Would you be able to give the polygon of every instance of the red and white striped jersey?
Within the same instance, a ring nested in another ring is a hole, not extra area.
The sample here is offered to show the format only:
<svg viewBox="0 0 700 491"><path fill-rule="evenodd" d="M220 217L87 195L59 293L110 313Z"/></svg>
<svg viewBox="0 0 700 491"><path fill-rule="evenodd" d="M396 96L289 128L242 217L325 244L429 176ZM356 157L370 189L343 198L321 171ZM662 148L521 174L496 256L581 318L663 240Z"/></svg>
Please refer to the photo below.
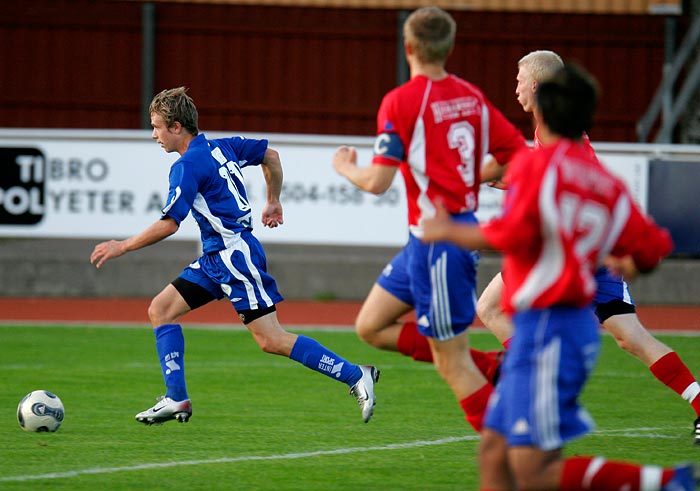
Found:
<svg viewBox="0 0 700 491"><path fill-rule="evenodd" d="M581 138L581 142L586 148L586 149L592 157L597 158L595 151L592 146L589 136L584 132ZM539 130L539 124L535 129L534 133L533 148L537 149L543 146L540 139Z"/></svg>
<svg viewBox="0 0 700 491"><path fill-rule="evenodd" d="M506 176L508 187L502 215L483 225L482 230L491 246L504 252L504 309L509 312L560 305L583 306L590 304L596 289L594 269L608 253L618 256L632 255L640 269L651 269L673 249L670 235L639 210L622 181L604 168L590 150L590 144L562 139L552 145L518 153L510 163Z"/></svg>
<svg viewBox="0 0 700 491"><path fill-rule="evenodd" d="M499 163L506 164L515 153L526 145L522 135L487 99L479 88L453 75L437 81L421 75L394 89L384 97L377 116L377 133L372 164L398 166L405 180L407 195L409 229L420 238L420 219L434 215L433 200L441 199L451 213L473 212L477 209L481 166L485 156L490 153Z"/></svg>

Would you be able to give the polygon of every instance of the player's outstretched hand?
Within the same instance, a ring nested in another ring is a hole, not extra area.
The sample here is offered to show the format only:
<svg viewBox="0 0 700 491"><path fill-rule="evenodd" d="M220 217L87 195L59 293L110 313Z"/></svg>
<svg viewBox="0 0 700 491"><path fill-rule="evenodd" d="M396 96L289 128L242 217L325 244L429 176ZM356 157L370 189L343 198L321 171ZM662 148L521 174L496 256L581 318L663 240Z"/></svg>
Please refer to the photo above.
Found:
<svg viewBox="0 0 700 491"><path fill-rule="evenodd" d="M99 268L109 259L119 257L125 253L120 241L111 240L109 241L103 242L96 245L90 257L90 262Z"/></svg>
<svg viewBox="0 0 700 491"><path fill-rule="evenodd" d="M423 240L427 242L434 242L446 240L448 238L450 229L453 224L450 215L441 200L436 200L434 203L436 210L435 217L424 219L422 223L423 233Z"/></svg>
<svg viewBox="0 0 700 491"><path fill-rule="evenodd" d="M277 202L267 202L262 212L262 221L263 225L270 228L274 228L284 223L283 216L282 206L280 202L276 201Z"/></svg>

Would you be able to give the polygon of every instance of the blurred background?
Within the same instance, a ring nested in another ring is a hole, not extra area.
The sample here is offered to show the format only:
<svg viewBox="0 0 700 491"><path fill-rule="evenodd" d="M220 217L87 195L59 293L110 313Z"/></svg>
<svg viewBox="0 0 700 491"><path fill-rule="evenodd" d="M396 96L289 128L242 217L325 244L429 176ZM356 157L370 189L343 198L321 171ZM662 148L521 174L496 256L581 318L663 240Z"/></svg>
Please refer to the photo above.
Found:
<svg viewBox="0 0 700 491"><path fill-rule="evenodd" d="M458 23L457 43L447 69L479 86L496 106L531 140L531 119L519 106L514 93L518 59L534 49L550 49L585 66L598 80L603 90L595 126L590 135L596 149L636 161L630 180L643 183L642 206L672 232L678 248L657 273L633 286L635 299L640 303L695 304L700 303L700 222L696 197L700 176L700 0L331 0L127 1L89 0L34 0L30 2L2 2L0 9L0 159L4 169L25 168L16 163L29 156L44 170L29 178L10 170L0 182L0 296L152 296L199 253L192 235L129 255L111 265L111 272L97 274L87 261L94 244L108 235L89 221L111 222L90 206L64 206L63 233L47 232L53 207L57 216L59 180L88 181L140 193L139 150L132 150L127 163L120 148L100 147L100 165L89 166L97 157L81 157L79 146L147 141L151 144L147 106L155 92L184 84L198 105L201 128L209 132L262 135L283 147L291 134L293 149L319 156L321 170L308 166L305 176L311 180L327 171L320 188L333 178L327 154L314 153L318 141L332 146L354 140L368 152L375 129L375 115L384 94L409 78L401 40L401 24L412 9L431 3L448 9ZM305 240L264 240L271 270L288 298L361 300L405 237L400 232L395 240L347 240L332 229ZM485 254L480 275L481 288L499 268L499 256ZM107 185L107 169L137 165L123 181ZM374 225L359 221L342 224L357 236L372 237ZM326 225L307 210L297 218L323 230ZM164 193L167 189L167 167L152 185ZM401 203L393 203L400 213L384 220L402 220ZM31 212L32 186L37 189L35 210ZM300 165L282 155L285 168ZM133 219L131 233L140 231L140 222ZM317 201L319 214L327 206Z"/></svg>
<svg viewBox="0 0 700 491"><path fill-rule="evenodd" d="M155 2L91 0L35 0L31 2L3 2L0 24L0 63L2 79L0 127L132 129L149 128L145 107L155 92L181 84L191 88L208 129L244 132L373 135L375 113L384 94L407 77L399 29L409 10L432 2L449 10L458 24L457 44L447 68L481 87L496 106L527 135L531 135L530 117L523 113L514 96L517 60L534 49L550 49L587 67L598 79L604 90L592 141L638 142L637 128L662 81L666 63L671 64L696 16L699 0L446 0L431 2L416 0L254 0ZM672 143L699 143L697 89L687 111L675 122ZM697 64L697 43L681 71ZM680 89L680 77L671 88Z"/></svg>

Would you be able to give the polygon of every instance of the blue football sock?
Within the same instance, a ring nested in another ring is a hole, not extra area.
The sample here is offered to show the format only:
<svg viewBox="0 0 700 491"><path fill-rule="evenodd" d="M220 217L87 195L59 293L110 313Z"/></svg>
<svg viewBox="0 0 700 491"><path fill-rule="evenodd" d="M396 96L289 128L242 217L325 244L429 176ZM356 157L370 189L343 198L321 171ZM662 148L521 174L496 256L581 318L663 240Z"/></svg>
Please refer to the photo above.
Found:
<svg viewBox="0 0 700 491"><path fill-rule="evenodd" d="M184 338L180 324L166 324L156 328L154 332L156 336L156 347L160 362L167 391L165 396L177 401L188 399L184 371Z"/></svg>
<svg viewBox="0 0 700 491"><path fill-rule="evenodd" d="M289 358L298 362L311 369L347 384L351 387L362 377L362 372L359 366L351 363L329 350L313 339L302 335L299 335L292 349Z"/></svg>

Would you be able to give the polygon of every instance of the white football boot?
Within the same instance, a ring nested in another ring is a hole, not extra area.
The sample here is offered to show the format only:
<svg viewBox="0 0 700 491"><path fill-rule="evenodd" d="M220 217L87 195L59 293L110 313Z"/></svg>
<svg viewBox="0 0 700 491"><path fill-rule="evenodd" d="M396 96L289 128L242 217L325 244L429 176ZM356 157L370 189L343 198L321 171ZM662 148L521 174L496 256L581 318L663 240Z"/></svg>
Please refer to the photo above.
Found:
<svg viewBox="0 0 700 491"><path fill-rule="evenodd" d="M362 409L362 417L365 424L369 421L373 414L376 403L376 398L374 392L374 384L379 380L380 372L373 366L369 366L361 365L362 377L350 388L350 394L356 397L358 403Z"/></svg>
<svg viewBox="0 0 700 491"><path fill-rule="evenodd" d="M179 422L187 422L192 414L192 406L190 400L176 401L168 397L163 396L158 398L158 402L152 407L135 415L136 420L147 425L162 424L167 421L176 420Z"/></svg>

